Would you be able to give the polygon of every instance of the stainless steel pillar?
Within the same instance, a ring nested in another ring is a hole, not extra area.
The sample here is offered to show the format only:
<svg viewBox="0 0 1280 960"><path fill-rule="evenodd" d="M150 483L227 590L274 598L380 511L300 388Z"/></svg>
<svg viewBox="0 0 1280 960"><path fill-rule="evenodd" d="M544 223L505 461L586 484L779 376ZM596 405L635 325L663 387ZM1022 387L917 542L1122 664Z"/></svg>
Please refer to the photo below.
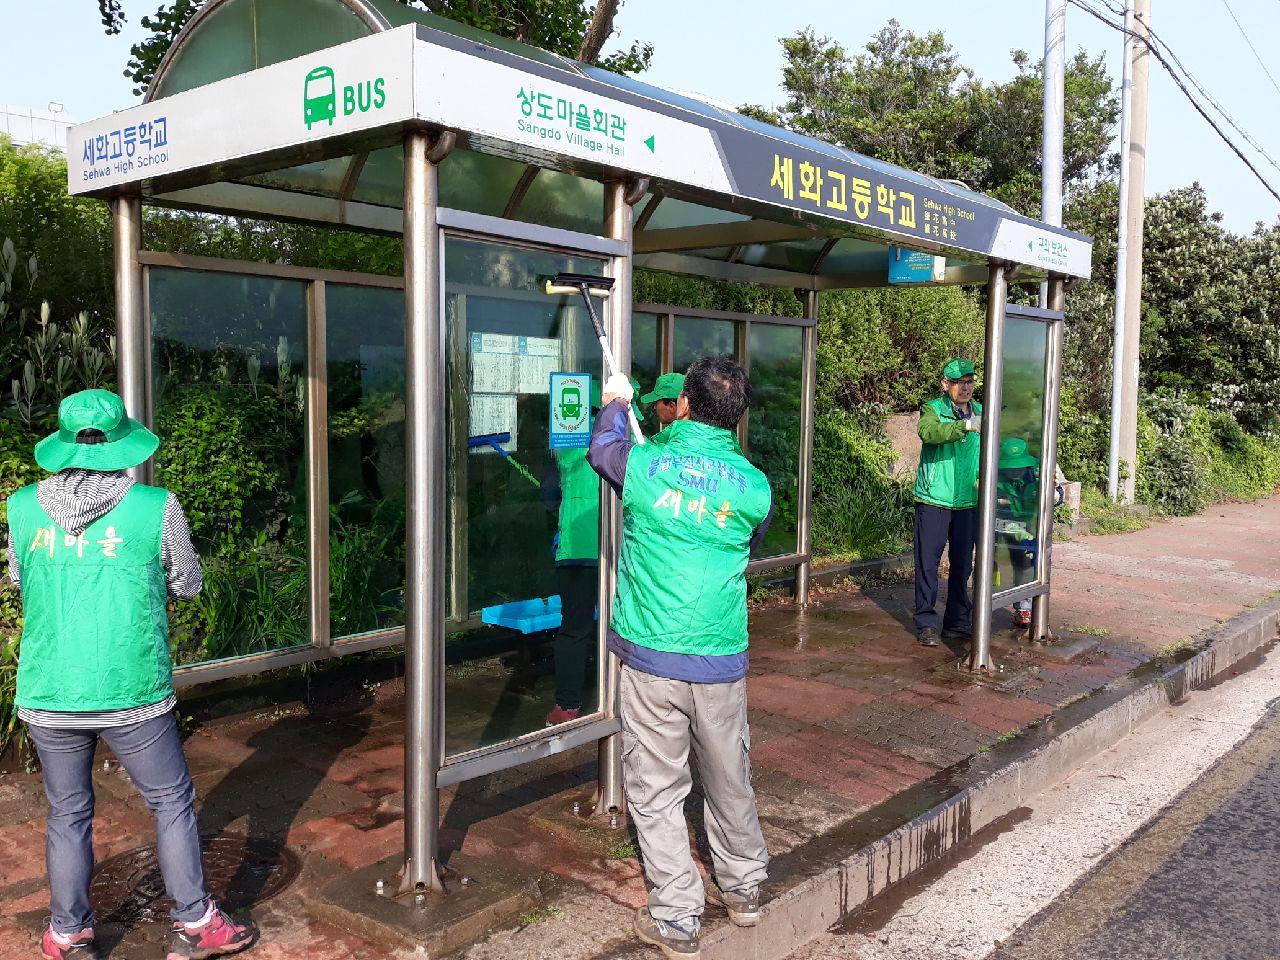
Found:
<svg viewBox="0 0 1280 960"><path fill-rule="evenodd" d="M116 196L110 201L113 223L114 256L113 260L116 309L116 359L118 388L129 416L149 426L152 420L147 386L148 380L149 334L144 308L143 270L139 258L142 240L142 203L138 196ZM154 464L149 460L143 464L126 471L139 482L150 482Z"/></svg>
<svg viewBox="0 0 1280 960"><path fill-rule="evenodd" d="M993 666L990 650L992 612L993 574L995 562L994 528L1000 442L1000 415L1002 400L1002 374L1004 319L1007 290L1004 263L992 263L989 273L983 377L984 393L982 407L981 456L978 501L978 524L972 623L973 643L970 665L971 669L991 670Z"/></svg>
<svg viewBox="0 0 1280 960"><path fill-rule="evenodd" d="M400 888L402 893L425 889L444 890L436 859L439 806L437 778L443 750L444 571L445 420L445 370L441 288L442 250L438 218L438 182L436 165L427 157L432 145L428 134L414 130L404 137L405 359L406 381L406 594L405 598L406 694L405 857Z"/></svg>
<svg viewBox="0 0 1280 960"><path fill-rule="evenodd" d="M629 375L631 358L632 254L633 213L631 196L636 193L627 182L615 181L605 186L605 224L607 237L625 242L626 253L611 258L606 271L616 280L611 295L605 302L605 326L620 371ZM611 718L619 716L618 696L621 664L615 655L605 653L604 637L609 625L612 601L616 585L617 559L622 537L622 512L620 500L609 490L601 498L601 528L598 606L598 638L602 661L600 699L602 714ZM621 734L615 734L598 741L598 785L594 813L598 816L625 811L622 777Z"/></svg>
<svg viewBox="0 0 1280 960"><path fill-rule="evenodd" d="M1046 587L1046 592L1033 599L1032 612L1031 639L1041 641L1052 639L1048 621L1050 596L1047 589L1050 584L1054 505L1054 493L1056 485L1056 457L1059 429L1059 412L1064 321L1056 320L1051 323L1046 361L1045 405L1041 453L1038 548L1036 559L1036 579ZM1048 283L1047 296L1048 310L1063 311L1065 302L1065 283L1061 277L1051 277Z"/></svg>
<svg viewBox="0 0 1280 960"><path fill-rule="evenodd" d="M802 404L800 418L801 444L798 474L797 529L797 551L807 557L811 552L812 473L816 370L817 322L819 306L819 295L817 291L806 291L804 303L805 316L815 324L803 329L801 380ZM810 560L806 559L796 567L795 602L801 609L808 605L809 599Z"/></svg>
<svg viewBox="0 0 1280 960"><path fill-rule="evenodd" d="M309 325L306 372L307 393L306 452L308 496L309 617L311 641L318 646L331 647L329 556L329 487L327 373L327 288L324 280L315 280L309 286Z"/></svg>

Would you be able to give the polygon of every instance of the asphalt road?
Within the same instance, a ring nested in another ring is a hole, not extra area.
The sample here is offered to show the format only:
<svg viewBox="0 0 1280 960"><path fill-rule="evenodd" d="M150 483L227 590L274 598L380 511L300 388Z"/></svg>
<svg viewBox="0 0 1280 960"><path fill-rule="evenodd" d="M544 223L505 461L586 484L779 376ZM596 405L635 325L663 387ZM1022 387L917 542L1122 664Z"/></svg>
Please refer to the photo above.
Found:
<svg viewBox="0 0 1280 960"><path fill-rule="evenodd" d="M1273 705L1251 735L1202 777L1159 816L991 954L991 960L1183 960L1273 960L1280 957L1280 705Z"/></svg>

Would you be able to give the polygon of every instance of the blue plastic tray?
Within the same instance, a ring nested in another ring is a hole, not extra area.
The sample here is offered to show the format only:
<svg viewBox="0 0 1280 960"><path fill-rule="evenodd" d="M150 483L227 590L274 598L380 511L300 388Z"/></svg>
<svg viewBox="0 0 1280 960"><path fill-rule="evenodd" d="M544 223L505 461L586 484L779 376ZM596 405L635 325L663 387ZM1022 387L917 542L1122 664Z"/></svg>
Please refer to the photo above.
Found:
<svg viewBox="0 0 1280 960"><path fill-rule="evenodd" d="M507 627L526 634L555 629L562 625L561 600L559 594L550 597L511 602L482 608L482 623Z"/></svg>

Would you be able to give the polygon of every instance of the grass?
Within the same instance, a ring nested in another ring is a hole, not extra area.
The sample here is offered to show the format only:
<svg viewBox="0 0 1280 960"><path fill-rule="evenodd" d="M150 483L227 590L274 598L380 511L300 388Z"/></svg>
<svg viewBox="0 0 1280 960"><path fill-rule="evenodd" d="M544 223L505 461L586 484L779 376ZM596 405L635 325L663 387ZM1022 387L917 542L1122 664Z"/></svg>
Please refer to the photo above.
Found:
<svg viewBox="0 0 1280 960"><path fill-rule="evenodd" d="M1130 532L1146 528L1150 525L1147 517L1138 514L1123 505L1113 504L1097 487L1085 486L1081 492L1081 515L1091 521L1089 532L1095 535L1104 535Z"/></svg>
<svg viewBox="0 0 1280 960"><path fill-rule="evenodd" d="M551 919L563 919L566 913L560 908L554 906L550 906L545 908L533 910L520 914L519 919L520 923L524 925L530 925L543 923Z"/></svg>
<svg viewBox="0 0 1280 960"><path fill-rule="evenodd" d="M1066 627L1067 631L1073 633L1096 637L1105 637L1109 636L1109 631L1107 628L1094 626L1087 624L1081 625L1070 625Z"/></svg>

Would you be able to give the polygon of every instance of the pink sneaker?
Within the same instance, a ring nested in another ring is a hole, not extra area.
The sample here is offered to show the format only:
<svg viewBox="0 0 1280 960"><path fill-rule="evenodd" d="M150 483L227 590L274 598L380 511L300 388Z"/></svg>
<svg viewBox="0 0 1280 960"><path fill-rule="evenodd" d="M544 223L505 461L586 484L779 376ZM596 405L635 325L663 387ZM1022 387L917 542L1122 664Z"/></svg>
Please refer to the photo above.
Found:
<svg viewBox="0 0 1280 960"><path fill-rule="evenodd" d="M56 937L50 924L45 928L41 941L41 953L45 960L99 960L99 954L96 949L94 931L90 928L66 939L65 944Z"/></svg>
<svg viewBox="0 0 1280 960"><path fill-rule="evenodd" d="M256 930L248 925L235 924L226 913L211 903L205 918L197 924L174 923L166 960L196 960L235 953L252 945L256 938Z"/></svg>
<svg viewBox="0 0 1280 960"><path fill-rule="evenodd" d="M1032 610L1015 610L1014 619L1015 626L1023 628L1030 627L1032 620Z"/></svg>
<svg viewBox="0 0 1280 960"><path fill-rule="evenodd" d="M546 716L546 726L553 726L579 719L581 714L580 708L568 709L556 705L552 711Z"/></svg>

